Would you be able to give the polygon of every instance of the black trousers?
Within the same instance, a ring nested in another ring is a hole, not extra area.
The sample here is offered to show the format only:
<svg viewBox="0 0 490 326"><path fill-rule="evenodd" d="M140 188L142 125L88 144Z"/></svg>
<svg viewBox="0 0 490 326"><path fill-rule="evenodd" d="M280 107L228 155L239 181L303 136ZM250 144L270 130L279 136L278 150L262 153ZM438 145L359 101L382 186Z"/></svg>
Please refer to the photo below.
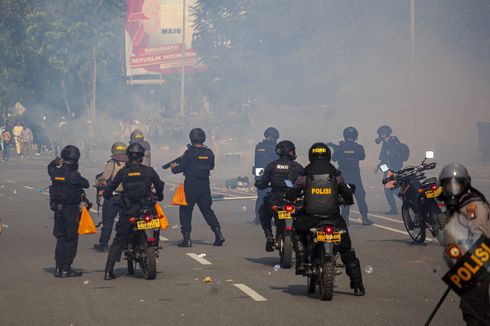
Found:
<svg viewBox="0 0 490 326"><path fill-rule="evenodd" d="M467 325L472 326L486 326L490 325L490 308L489 291L490 281L486 280L480 282L472 289L466 293L461 297L460 307L463 313L463 318Z"/></svg>
<svg viewBox="0 0 490 326"><path fill-rule="evenodd" d="M355 196L357 205L358 205L359 211L362 217L367 217L368 211L368 207L365 199L366 195L365 189L364 189L361 177L359 172L349 172L347 171L342 174L346 183L355 184L356 188L354 195ZM343 206L342 210L342 214L343 218L347 221L349 217L350 211L350 206Z"/></svg>
<svg viewBox="0 0 490 326"><path fill-rule="evenodd" d="M115 219L117 215L121 216L120 196L113 196L108 200L104 200L102 208L102 226L101 233L99 241L100 244L107 245L109 242L110 238L113 228Z"/></svg>
<svg viewBox="0 0 490 326"><path fill-rule="evenodd" d="M398 194L399 190L392 191L391 189L386 189L386 186L384 190L385 197L389 206L391 210L395 210L397 209L395 197ZM385 173L383 178L386 178L387 174Z"/></svg>
<svg viewBox="0 0 490 326"><path fill-rule="evenodd" d="M260 209L263 203L264 203L264 199L267 194L270 190L270 188L269 188L262 190L261 190L257 188L257 198L255 206L256 219L260 221Z"/></svg>
<svg viewBox="0 0 490 326"><path fill-rule="evenodd" d="M53 235L57 238L55 253L55 260L57 264L61 264L64 269L69 268L73 262L77 252L78 238L78 230L81 210L79 206L73 206L69 207L65 207L54 212L54 222Z"/></svg>
<svg viewBox="0 0 490 326"><path fill-rule="evenodd" d="M294 229L295 231L293 239L297 256L304 257L305 253L304 251L307 246L307 242L309 229L316 226L321 223L326 223L347 231L346 233L342 235L339 251L342 261L346 268L346 273L350 278L351 282L350 284L352 288L362 285L362 275L359 261L356 256L355 252L353 248L347 226L342 216L338 215L327 218L323 218L311 216L301 216L296 218L294 224Z"/></svg>
<svg viewBox="0 0 490 326"><path fill-rule="evenodd" d="M108 262L119 262L121 258L123 250L126 248L132 231L132 226L129 221L130 216L126 215L127 214L122 214L119 219L116 225L116 235L110 247L108 257Z"/></svg>
<svg viewBox="0 0 490 326"><path fill-rule="evenodd" d="M282 195L281 193L275 193L271 192L266 195L263 200L262 204L259 209L259 216L261 224L263 230L268 230L272 229L272 219L274 216L276 228L276 234L280 234L280 232L284 230L285 224L284 220L278 220L275 213L272 209L272 205L274 205Z"/></svg>
<svg viewBox="0 0 490 326"><path fill-rule="evenodd" d="M184 189L188 206L180 206L179 211L179 218L181 226L181 233L189 233L192 231L192 227L191 223L194 206L197 204L205 220L212 230L220 227L217 217L211 207L212 203L211 192L209 183L200 183L184 182Z"/></svg>

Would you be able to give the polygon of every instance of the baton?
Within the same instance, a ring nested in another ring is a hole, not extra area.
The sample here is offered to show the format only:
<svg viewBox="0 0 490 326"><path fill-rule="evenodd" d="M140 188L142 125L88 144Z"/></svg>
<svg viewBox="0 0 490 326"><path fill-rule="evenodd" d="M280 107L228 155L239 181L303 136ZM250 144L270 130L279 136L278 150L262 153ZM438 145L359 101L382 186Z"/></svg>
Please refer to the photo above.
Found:
<svg viewBox="0 0 490 326"><path fill-rule="evenodd" d="M448 287L439 301L432 312L425 324L425 326L429 326L432 320L438 311L443 302L449 293L451 289L451 287Z"/></svg>

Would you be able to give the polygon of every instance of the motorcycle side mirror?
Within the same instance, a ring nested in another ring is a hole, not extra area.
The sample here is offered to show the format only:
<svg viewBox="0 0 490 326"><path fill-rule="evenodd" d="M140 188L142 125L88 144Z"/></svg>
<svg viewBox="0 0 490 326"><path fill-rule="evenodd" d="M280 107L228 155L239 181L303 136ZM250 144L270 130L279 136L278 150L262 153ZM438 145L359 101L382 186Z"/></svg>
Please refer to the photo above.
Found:
<svg viewBox="0 0 490 326"><path fill-rule="evenodd" d="M428 159L433 159L434 157L434 152L432 151L426 151L425 158Z"/></svg>
<svg viewBox="0 0 490 326"><path fill-rule="evenodd" d="M383 173L388 171L389 169L387 165L385 164L384 164L380 166L380 169Z"/></svg>

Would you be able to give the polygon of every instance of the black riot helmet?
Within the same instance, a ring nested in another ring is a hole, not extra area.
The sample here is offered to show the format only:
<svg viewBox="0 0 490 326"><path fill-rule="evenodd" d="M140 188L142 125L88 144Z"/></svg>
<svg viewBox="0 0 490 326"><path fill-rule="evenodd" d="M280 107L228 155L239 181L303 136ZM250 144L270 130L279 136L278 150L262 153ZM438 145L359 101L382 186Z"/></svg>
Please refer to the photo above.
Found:
<svg viewBox="0 0 490 326"><path fill-rule="evenodd" d="M190 133L189 137L192 145L198 144L202 144L204 143L206 139L206 135L204 131L200 128L195 128L191 130Z"/></svg>
<svg viewBox="0 0 490 326"><path fill-rule="evenodd" d="M278 143L275 148L276 153L280 156L290 156L293 160L296 159L295 144L288 140L285 140Z"/></svg>
<svg viewBox="0 0 490 326"><path fill-rule="evenodd" d="M145 152L145 150L143 146L139 143L132 143L127 147L127 151L126 152L130 161L136 161L141 162L143 159Z"/></svg>
<svg viewBox="0 0 490 326"><path fill-rule="evenodd" d="M324 143L318 142L311 146L308 152L309 161L311 162L317 160L325 160L330 161L331 159L331 152L330 148Z"/></svg>
<svg viewBox="0 0 490 326"><path fill-rule="evenodd" d="M343 132L343 136L345 141L349 141L347 140L353 141L357 140L358 136L358 132L356 128L354 127L346 127Z"/></svg>
<svg viewBox="0 0 490 326"><path fill-rule="evenodd" d="M443 196L446 198L454 197L459 198L471 188L471 178L466 168L462 165L453 163L445 166L440 173L439 177L439 181L443 189Z"/></svg>
<svg viewBox="0 0 490 326"><path fill-rule="evenodd" d="M387 125L382 125L384 126L379 127L377 131L378 136L384 136L386 137L391 135L392 133L393 132L391 127Z"/></svg>
<svg viewBox="0 0 490 326"><path fill-rule="evenodd" d="M280 136L279 132L276 128L272 127L270 127L265 130L264 135L265 138L270 138L274 140L272 141L276 141Z"/></svg>
<svg viewBox="0 0 490 326"><path fill-rule="evenodd" d="M72 145L66 145L62 150L60 155L63 160L71 162L78 162L78 159L79 161L81 155L79 150L76 146Z"/></svg>

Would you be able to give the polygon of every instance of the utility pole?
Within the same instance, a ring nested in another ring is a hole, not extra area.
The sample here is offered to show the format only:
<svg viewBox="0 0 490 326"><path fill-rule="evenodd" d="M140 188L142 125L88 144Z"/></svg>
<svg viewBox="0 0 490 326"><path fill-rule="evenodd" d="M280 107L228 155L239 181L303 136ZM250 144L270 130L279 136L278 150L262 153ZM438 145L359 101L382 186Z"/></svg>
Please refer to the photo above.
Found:
<svg viewBox="0 0 490 326"><path fill-rule="evenodd" d="M410 94L411 100L413 103L415 92L415 56L416 50L415 41L416 43L415 36L415 0L410 0Z"/></svg>
<svg viewBox="0 0 490 326"><path fill-rule="evenodd" d="M183 5L182 28L182 49L181 72L181 78L180 101L180 111L181 117L184 122L184 126L185 124L184 116L185 114L185 106L184 108L185 102L185 66L186 44L185 39L186 25L185 27L186 21L186 0L183 0Z"/></svg>
<svg viewBox="0 0 490 326"><path fill-rule="evenodd" d="M96 118L96 49L95 44L94 42L92 54L93 54L93 83L92 96L91 113L88 118L94 122Z"/></svg>

